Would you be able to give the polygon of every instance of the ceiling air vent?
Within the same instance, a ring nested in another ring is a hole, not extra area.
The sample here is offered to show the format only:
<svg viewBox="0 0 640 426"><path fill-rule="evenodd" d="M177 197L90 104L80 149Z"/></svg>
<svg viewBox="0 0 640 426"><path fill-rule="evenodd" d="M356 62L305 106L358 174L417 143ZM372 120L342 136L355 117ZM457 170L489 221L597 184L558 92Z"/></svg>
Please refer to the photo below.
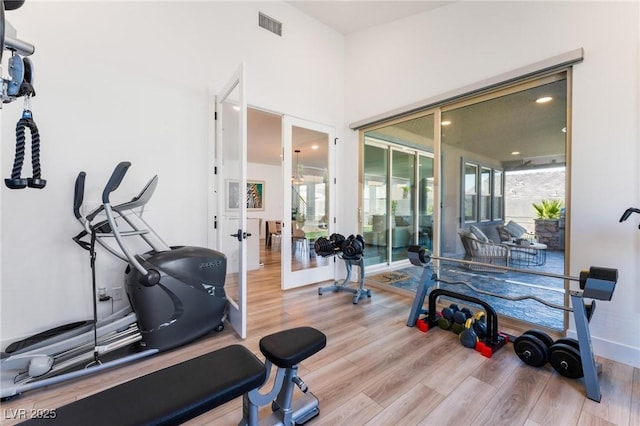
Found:
<svg viewBox="0 0 640 426"><path fill-rule="evenodd" d="M259 11L259 26L279 36L282 36L282 23L266 15Z"/></svg>

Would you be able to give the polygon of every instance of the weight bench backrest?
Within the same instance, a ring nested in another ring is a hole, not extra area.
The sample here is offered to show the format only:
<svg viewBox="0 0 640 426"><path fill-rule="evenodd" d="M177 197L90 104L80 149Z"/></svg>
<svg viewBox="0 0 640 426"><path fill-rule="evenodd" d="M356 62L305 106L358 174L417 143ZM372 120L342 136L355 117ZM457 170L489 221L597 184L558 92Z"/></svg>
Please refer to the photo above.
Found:
<svg viewBox="0 0 640 426"><path fill-rule="evenodd" d="M117 425L177 425L244 394L262 385L266 379L266 369L262 362L242 345L232 345L218 350L146 375L58 408L54 419L33 419L23 424L112 426Z"/></svg>

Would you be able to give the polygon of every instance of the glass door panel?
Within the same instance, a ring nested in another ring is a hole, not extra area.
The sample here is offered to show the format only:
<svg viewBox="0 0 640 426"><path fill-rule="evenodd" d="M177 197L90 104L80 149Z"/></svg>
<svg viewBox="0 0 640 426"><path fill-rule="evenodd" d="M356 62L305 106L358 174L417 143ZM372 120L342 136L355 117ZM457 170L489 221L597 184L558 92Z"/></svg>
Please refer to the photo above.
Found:
<svg viewBox="0 0 640 426"><path fill-rule="evenodd" d="M365 265L381 265L407 259L406 251L409 245L418 243L430 246L433 237L434 167L433 157L434 141L434 114L428 114L364 132L365 138L363 172L363 191L362 208L363 214L362 231L367 247L365 251Z"/></svg>
<svg viewBox="0 0 640 426"><path fill-rule="evenodd" d="M285 163L285 170L290 170L290 179L287 183L287 190L285 196L285 217L290 218L289 223L283 226L283 241L291 241L291 244L283 244L282 259L285 278L283 282L286 289L334 278L334 259L319 256L315 253L314 246L316 240L321 237L327 237L331 234L333 226L333 209L331 183L333 181L331 169L333 152L333 128L290 117L285 117L285 152L289 153Z"/></svg>
<svg viewBox="0 0 640 426"><path fill-rule="evenodd" d="M540 271L565 274L564 230L559 219L557 233L552 236L536 227L536 213L532 205L547 199L560 200L564 206L567 177L566 168L567 82L563 73L487 95L443 108L440 163L443 175L442 231L440 235L440 255L496 265L533 268ZM496 307L498 313L555 329L564 329L564 315L561 311L536 306L536 315L528 316L523 313L522 302L501 301ZM500 271L505 278L499 286L504 286L504 294L522 294L517 285L509 287L506 282L562 286L560 282L543 281L527 274ZM495 276L498 271L485 266L448 264L439 271L443 278L455 279L458 273ZM515 236L504 232L504 225L512 220L528 232ZM513 238L532 240L536 249L524 249L513 245ZM551 300L557 295L552 293L542 297Z"/></svg>
<svg viewBox="0 0 640 426"><path fill-rule="evenodd" d="M387 219L387 197L388 163L389 149L385 146L380 146L369 143L364 146L365 154L364 173L363 208L363 228L361 232L365 241L365 265L386 263L388 256L386 243L388 230Z"/></svg>
<svg viewBox="0 0 640 426"><path fill-rule="evenodd" d="M419 155L417 195L418 199L418 239L417 244L432 250L433 246L433 226L434 204L434 160L432 156L423 155Z"/></svg>
<svg viewBox="0 0 640 426"><path fill-rule="evenodd" d="M392 150L391 209L391 221L390 225L391 233L390 237L391 261L399 261L407 258L407 249L410 244L413 244L415 233L414 222L415 212L414 205L415 169L416 155L408 152L396 150Z"/></svg>

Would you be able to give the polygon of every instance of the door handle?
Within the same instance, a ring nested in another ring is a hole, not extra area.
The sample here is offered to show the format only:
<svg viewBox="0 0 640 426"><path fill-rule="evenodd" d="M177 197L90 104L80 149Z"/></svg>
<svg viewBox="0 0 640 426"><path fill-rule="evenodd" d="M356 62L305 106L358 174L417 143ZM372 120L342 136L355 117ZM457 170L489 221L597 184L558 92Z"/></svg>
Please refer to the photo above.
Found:
<svg viewBox="0 0 640 426"><path fill-rule="evenodd" d="M244 238L245 239L253 234L245 232L244 232L240 229L238 229L237 233L233 234L230 234L230 236L235 237L241 242Z"/></svg>

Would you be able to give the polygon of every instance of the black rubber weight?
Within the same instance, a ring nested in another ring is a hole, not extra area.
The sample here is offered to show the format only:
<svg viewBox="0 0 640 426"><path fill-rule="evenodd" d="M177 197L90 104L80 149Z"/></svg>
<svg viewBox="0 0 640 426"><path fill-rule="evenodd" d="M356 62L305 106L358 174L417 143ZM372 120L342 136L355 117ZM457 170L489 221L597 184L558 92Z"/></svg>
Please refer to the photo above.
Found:
<svg viewBox="0 0 640 426"><path fill-rule="evenodd" d="M515 339L514 344L514 349L519 358L528 365L535 367L541 367L547 363L549 359L549 348L538 338L532 335L525 334Z"/></svg>

